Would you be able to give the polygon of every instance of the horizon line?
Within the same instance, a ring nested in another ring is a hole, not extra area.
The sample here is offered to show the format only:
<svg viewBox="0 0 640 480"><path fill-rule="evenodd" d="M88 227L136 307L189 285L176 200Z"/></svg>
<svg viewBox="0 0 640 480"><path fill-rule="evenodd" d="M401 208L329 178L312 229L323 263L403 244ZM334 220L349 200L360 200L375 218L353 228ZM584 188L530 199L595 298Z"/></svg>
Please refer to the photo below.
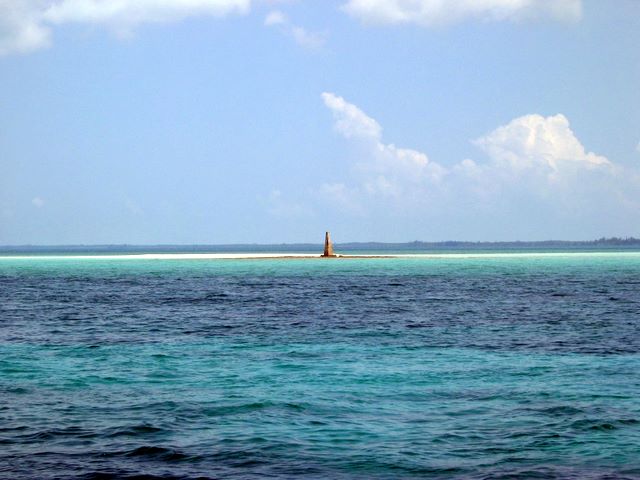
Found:
<svg viewBox="0 0 640 480"><path fill-rule="evenodd" d="M431 241L423 240L401 241L350 241L334 242L334 246L367 245L406 245L419 244L432 245L473 244L477 245L482 244L488 245L503 244L524 244L568 243L577 244L610 243L616 242L631 243L640 243L640 238L630 237L603 237L587 240L561 240L557 239L537 240L449 240ZM287 242L271 243L244 242L240 243L80 243L58 244L35 244L31 243L19 244L0 244L0 248L4 249L11 248L59 248L82 247L235 247L252 246L267 247L290 246L322 246L323 242Z"/></svg>

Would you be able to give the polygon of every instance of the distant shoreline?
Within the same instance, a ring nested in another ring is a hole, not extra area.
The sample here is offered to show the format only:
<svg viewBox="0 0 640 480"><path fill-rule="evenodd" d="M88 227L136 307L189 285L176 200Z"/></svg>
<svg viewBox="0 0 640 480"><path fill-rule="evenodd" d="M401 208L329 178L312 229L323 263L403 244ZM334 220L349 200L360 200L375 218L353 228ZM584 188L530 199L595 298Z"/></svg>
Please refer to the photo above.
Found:
<svg viewBox="0 0 640 480"><path fill-rule="evenodd" d="M384 256L389 252L399 253L420 252L493 251L569 250L602 249L606 250L619 249L640 249L640 239L632 237L624 238L613 237L587 241L550 240L546 241L507 241L485 242L456 241L428 242L419 241L394 243L384 242L347 242L334 244L335 252L349 255L354 252L365 252L375 256ZM194 244L190 245L168 244L144 245L114 244L84 245L0 245L0 253L68 253L125 253L129 254L144 253L174 253L187 254L210 253L240 253L244 254L255 253L283 254L290 253L310 255L322 252L324 245L311 243L283 243L281 244Z"/></svg>

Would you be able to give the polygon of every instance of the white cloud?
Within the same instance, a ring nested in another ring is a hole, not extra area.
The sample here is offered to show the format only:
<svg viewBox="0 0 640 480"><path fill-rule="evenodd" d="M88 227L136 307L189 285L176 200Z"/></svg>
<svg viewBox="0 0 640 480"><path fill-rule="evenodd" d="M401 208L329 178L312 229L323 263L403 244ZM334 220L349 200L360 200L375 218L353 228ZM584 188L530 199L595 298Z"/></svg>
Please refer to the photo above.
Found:
<svg viewBox="0 0 640 480"><path fill-rule="evenodd" d="M316 192L320 201L353 218L376 219L376 225L394 225L403 218L412 225L419 224L458 226L460 230L450 227L454 235L459 235L465 228L488 231L491 239L497 236L514 239L519 235L535 239L535 227L554 222L560 237L571 238L563 233L567 224L575 225L577 236L610 234L594 227L607 222L611 212L640 221L640 171L622 168L603 156L587 151L571 129L568 119L562 114L546 117L535 114L519 117L472 142L487 155L483 161L465 159L453 165L446 166L431 160L425 152L399 147L382 141L383 130L380 124L355 105L332 93L322 93L322 99L334 118L334 130L348 141L353 148L353 156L350 165L328 182L318 186Z"/></svg>
<svg viewBox="0 0 640 480"><path fill-rule="evenodd" d="M264 26L271 26L284 24L288 22L287 18L282 12L278 11L273 11L268 13L264 21Z"/></svg>
<svg viewBox="0 0 640 480"><path fill-rule="evenodd" d="M485 21L520 20L532 18L547 17L563 21L575 21L580 19L582 14L582 4L580 0L427 0L348 0L343 9L352 16L366 23L373 24L417 24L425 27L451 24L471 19L479 19Z"/></svg>
<svg viewBox="0 0 640 480"><path fill-rule="evenodd" d="M250 7L250 0L116 0L62 0L62 1L51 4L44 14L45 20L55 23L77 22L132 26L142 23L168 22L180 20L187 17L199 15L222 16L232 13L247 13Z"/></svg>
<svg viewBox="0 0 640 480"><path fill-rule="evenodd" d="M136 26L143 23L161 23L179 21L187 17L201 15L218 17L235 13L242 14L249 11L252 0L62 0L0 0L0 55L16 53L24 53L50 45L50 34L51 26L69 23L83 23L104 25L116 32L128 33Z"/></svg>
<svg viewBox="0 0 640 480"><path fill-rule="evenodd" d="M475 141L495 162L508 164L512 167L518 169L536 166L545 167L554 172L568 162L577 162L582 166L589 168L610 164L609 160L592 152L587 152L571 130L567 118L561 114L545 117L535 114L531 114L514 119L509 124L502 126L485 136Z"/></svg>
<svg viewBox="0 0 640 480"><path fill-rule="evenodd" d="M361 186L365 191L399 195L408 190L417 188L428 191L439 185L447 186L458 177L472 178L483 184L490 177L494 182L507 177L511 180L522 175L540 175L544 181L555 182L561 177L566 177L577 172L589 170L610 170L614 167L607 158L585 150L570 128L569 122L563 114L546 117L536 114L526 115L515 119L473 142L487 153L489 160L481 165L468 158L449 168L429 160L426 153L381 142L382 129L379 123L354 105L333 93L323 93L322 98L334 117L334 129L345 138L358 142L363 148L362 158L355 164L355 172L363 174L364 180Z"/></svg>
<svg viewBox="0 0 640 480"><path fill-rule="evenodd" d="M50 43L50 30L42 22L42 13L48 2L42 1L30 1L0 0L0 55L5 55L13 53L26 53L40 48L47 47Z"/></svg>
<svg viewBox="0 0 640 480"><path fill-rule="evenodd" d="M267 14L264 21L264 25L268 27L276 27L284 34L292 37L297 44L303 47L313 50L321 49L326 42L326 34L317 32L311 32L300 26L293 24L287 16L280 11L276 10Z"/></svg>
<svg viewBox="0 0 640 480"><path fill-rule="evenodd" d="M347 102L342 98L332 93L324 92L321 96L326 106L332 111L335 121L334 129L347 138L357 137L371 139L376 141L380 139L382 130L378 122L368 116L356 106Z"/></svg>
<svg viewBox="0 0 640 480"><path fill-rule="evenodd" d="M292 26L290 30L291 34L298 45L310 49L318 49L324 46L326 42L326 34L318 32L311 32L302 27L298 26Z"/></svg>
<svg viewBox="0 0 640 480"><path fill-rule="evenodd" d="M362 160L355 164L355 172L360 176L360 185L355 189L362 193L392 197L400 197L411 191L421 188L426 184L437 184L447 172L443 167L430 161L425 153L410 149L400 148L392 144L385 144L381 141L382 129L378 122L367 115L355 105L349 103L335 94L324 92L322 97L326 106L331 110L335 120L334 129L345 138L358 141L364 153ZM341 187L340 196L344 200L346 196L345 187ZM336 193L325 188L324 192Z"/></svg>
<svg viewBox="0 0 640 480"><path fill-rule="evenodd" d="M37 196L38 197L34 197L31 201L32 205L36 207L37 208L42 208L45 204L45 202L41 197Z"/></svg>

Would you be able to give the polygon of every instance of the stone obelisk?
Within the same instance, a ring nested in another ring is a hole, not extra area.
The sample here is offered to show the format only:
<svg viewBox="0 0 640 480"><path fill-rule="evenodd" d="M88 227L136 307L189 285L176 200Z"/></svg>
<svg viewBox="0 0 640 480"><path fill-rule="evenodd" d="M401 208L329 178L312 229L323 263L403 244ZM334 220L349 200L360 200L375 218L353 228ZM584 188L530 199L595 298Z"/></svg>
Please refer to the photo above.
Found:
<svg viewBox="0 0 640 480"><path fill-rule="evenodd" d="M325 236L324 251L322 257L336 257L336 255L333 250L333 247L330 236L330 232L326 231Z"/></svg>

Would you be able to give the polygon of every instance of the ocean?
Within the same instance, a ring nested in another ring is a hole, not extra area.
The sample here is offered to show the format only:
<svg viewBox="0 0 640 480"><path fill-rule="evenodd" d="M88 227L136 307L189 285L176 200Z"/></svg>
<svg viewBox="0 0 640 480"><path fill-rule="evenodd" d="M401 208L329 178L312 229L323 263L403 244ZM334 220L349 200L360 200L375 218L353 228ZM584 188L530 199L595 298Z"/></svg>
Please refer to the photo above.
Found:
<svg viewBox="0 0 640 480"><path fill-rule="evenodd" d="M454 479L640 479L640 252L636 251L577 252L463 252L383 258L312 259L139 257L74 255L5 255L0 258L0 479L178 479L215 478L390 479L413 478Z"/></svg>

